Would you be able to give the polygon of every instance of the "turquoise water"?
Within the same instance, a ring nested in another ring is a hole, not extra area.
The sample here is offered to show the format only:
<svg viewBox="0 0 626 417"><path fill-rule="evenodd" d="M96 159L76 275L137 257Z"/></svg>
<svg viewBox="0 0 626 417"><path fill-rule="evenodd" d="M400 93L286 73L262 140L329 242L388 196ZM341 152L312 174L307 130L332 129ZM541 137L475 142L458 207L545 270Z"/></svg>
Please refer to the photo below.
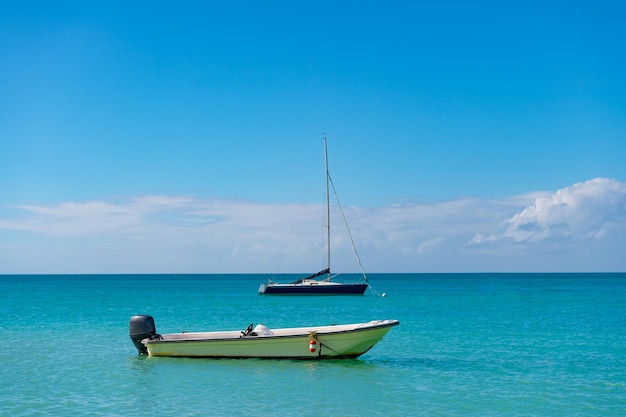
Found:
<svg viewBox="0 0 626 417"><path fill-rule="evenodd" d="M383 298L367 292L365 296L310 297L276 297L256 295L264 276L220 275L0 276L0 335L3 343L0 355L0 416L97 415L105 416L194 415L360 416L617 415L626 415L626 274L374 274L369 277L376 292L388 294ZM201 330L243 329L251 322L277 327L369 321L375 319L397 319L401 322L374 348L357 360L303 361L151 358L139 357L128 336L128 320L135 314L152 314L160 333Z"/></svg>

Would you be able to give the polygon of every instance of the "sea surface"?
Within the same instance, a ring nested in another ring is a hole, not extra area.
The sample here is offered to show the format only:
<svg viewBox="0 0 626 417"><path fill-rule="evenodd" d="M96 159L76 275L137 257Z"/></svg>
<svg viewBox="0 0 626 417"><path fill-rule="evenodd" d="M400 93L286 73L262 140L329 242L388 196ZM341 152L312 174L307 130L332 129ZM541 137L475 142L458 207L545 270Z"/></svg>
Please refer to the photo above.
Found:
<svg viewBox="0 0 626 417"><path fill-rule="evenodd" d="M368 276L375 293L368 290L364 296L259 296L256 291L267 275L0 275L0 416L445 416L626 416L626 273L614 274L375 274ZM251 321L271 328L394 319L401 321L374 348L358 359L321 361L154 358L139 356L129 337L129 318L137 313L154 316L158 333L245 329Z"/></svg>

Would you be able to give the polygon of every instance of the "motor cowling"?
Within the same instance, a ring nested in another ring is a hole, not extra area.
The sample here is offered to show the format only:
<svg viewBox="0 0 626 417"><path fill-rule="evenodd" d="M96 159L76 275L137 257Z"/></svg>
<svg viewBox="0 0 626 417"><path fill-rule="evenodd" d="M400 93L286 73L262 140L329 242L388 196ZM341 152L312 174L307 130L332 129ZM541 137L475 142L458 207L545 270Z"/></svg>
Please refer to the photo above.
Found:
<svg viewBox="0 0 626 417"><path fill-rule="evenodd" d="M129 331L130 337L138 351L140 355L146 355L148 352L146 347L140 342L144 339L149 338L157 334L154 320L152 316L146 315L136 315L130 318Z"/></svg>

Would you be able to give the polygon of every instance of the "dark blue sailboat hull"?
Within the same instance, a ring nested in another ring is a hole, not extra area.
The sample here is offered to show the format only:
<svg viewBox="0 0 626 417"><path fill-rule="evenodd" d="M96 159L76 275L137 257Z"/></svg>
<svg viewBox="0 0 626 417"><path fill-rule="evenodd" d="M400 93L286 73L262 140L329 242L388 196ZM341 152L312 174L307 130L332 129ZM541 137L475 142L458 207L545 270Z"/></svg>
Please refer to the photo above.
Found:
<svg viewBox="0 0 626 417"><path fill-rule="evenodd" d="M355 283L356 284L320 285L269 285L265 287L263 294L274 295L363 295L369 284L361 283Z"/></svg>

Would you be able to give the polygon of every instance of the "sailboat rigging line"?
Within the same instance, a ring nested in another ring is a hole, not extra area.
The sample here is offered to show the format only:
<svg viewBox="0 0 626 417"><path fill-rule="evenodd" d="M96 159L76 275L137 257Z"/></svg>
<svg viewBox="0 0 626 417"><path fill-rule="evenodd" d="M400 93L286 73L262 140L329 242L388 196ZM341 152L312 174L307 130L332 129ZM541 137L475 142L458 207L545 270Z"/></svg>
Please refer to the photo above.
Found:
<svg viewBox="0 0 626 417"><path fill-rule="evenodd" d="M372 288L371 284L369 284L368 279L364 271L364 269L350 230L341 204L333 182L332 177L328 173L328 180L331 186L341 213L349 237L361 272L365 281L368 285L369 290L376 296L382 296Z"/></svg>
<svg viewBox="0 0 626 417"><path fill-rule="evenodd" d="M358 254L358 252L351 233L347 223L347 221L341 204L332 179L329 174L328 178L333 190L334 195L337 200L338 205L351 242L356 258L365 282L369 282L363 268L361 260Z"/></svg>

